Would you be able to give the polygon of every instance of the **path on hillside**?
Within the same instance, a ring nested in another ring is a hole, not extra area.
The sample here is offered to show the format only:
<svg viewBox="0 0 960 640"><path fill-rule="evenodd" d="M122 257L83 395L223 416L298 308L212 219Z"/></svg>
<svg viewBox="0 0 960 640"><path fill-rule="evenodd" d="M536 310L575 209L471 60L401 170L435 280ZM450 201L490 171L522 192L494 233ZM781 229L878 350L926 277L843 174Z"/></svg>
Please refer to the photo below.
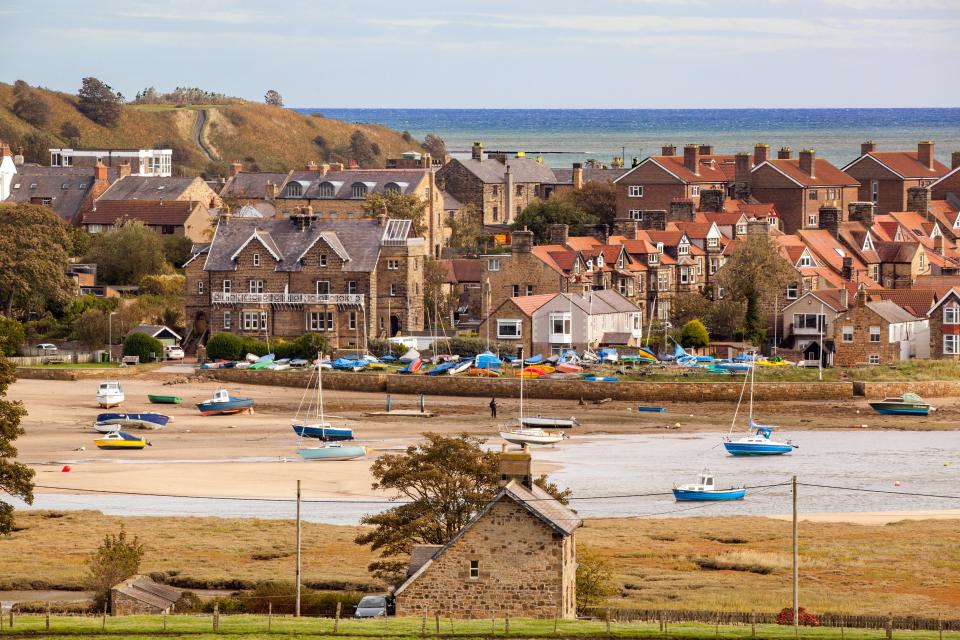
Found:
<svg viewBox="0 0 960 640"><path fill-rule="evenodd" d="M197 110L198 115L194 125L193 135L196 144L208 161L212 162L219 159L206 144L203 140L203 130L206 124L207 118L207 109Z"/></svg>

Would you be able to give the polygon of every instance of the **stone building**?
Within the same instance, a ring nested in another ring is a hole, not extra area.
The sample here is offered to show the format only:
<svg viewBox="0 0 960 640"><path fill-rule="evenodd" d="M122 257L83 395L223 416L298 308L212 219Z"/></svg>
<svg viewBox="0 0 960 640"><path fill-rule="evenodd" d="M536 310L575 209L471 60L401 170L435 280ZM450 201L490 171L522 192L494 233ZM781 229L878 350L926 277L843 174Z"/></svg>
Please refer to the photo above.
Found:
<svg viewBox="0 0 960 640"><path fill-rule="evenodd" d="M925 343L923 353L917 353L918 342L928 343L930 339L927 319L917 318L890 300L869 301L867 291L862 290L857 293L855 305L840 313L834 321L834 366L852 366L866 364L890 364L914 357L930 357Z"/></svg>
<svg viewBox="0 0 960 640"><path fill-rule="evenodd" d="M501 453L501 491L446 544L439 548L413 548L410 577L395 591L396 614L400 616L433 615L456 618L484 618L509 616L531 618L573 618L576 614L576 558L575 531L582 523L577 515L534 484L529 449Z"/></svg>
<svg viewBox="0 0 960 640"><path fill-rule="evenodd" d="M182 591L169 586L157 583L147 576L141 575L135 575L112 587L110 594L110 605L111 615L160 614L173 612L176 604L183 595Z"/></svg>
<svg viewBox="0 0 960 640"><path fill-rule="evenodd" d="M870 141L861 144L861 155L843 168L844 172L853 177L860 183L858 200L874 203L879 214L909 210L907 203L908 192L911 188L927 187L950 171L947 167L934 158L934 142L924 141L918 143L917 152L907 151L877 151L875 143Z"/></svg>
<svg viewBox="0 0 960 640"><path fill-rule="evenodd" d="M412 237L410 221L378 219L348 220L321 220L314 216L296 216L278 221L224 217L217 226L211 245L200 250L185 266L187 291L185 302L189 344L207 334L222 331L264 339L271 337L295 338L306 332L323 333L335 349L361 348L368 337L385 337L423 329L424 265L427 253L423 239Z"/></svg>
<svg viewBox="0 0 960 640"><path fill-rule="evenodd" d="M930 339L930 358L960 359L960 295L957 288L951 287L928 312Z"/></svg>
<svg viewBox="0 0 960 640"><path fill-rule="evenodd" d="M481 265L480 281L490 305L494 306L511 297L528 296L550 293L558 293L566 290L566 277L562 271L540 259L533 251L533 232L525 231L514 231L511 235L510 253L484 255L480 257Z"/></svg>

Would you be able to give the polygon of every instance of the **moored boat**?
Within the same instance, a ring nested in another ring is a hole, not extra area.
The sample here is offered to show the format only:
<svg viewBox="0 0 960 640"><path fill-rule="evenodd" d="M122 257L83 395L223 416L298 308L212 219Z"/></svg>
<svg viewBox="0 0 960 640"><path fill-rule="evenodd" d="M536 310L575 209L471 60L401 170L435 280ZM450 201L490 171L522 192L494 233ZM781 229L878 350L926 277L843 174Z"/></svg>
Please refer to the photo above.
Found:
<svg viewBox="0 0 960 640"><path fill-rule="evenodd" d="M362 457L366 455L367 451L365 447L356 445L345 446L337 443L311 447L297 448L298 454L305 460L341 461L350 460Z"/></svg>
<svg viewBox="0 0 960 640"><path fill-rule="evenodd" d="M558 432L552 433L537 427L519 427L514 429L499 432L500 437L509 442L514 444L543 445L554 444L560 442L566 438L565 434Z"/></svg>
<svg viewBox="0 0 960 640"><path fill-rule="evenodd" d="M912 393L905 393L899 397L890 397L868 403L877 412L884 415L913 415L924 416L928 415L930 411L934 411L937 409L925 401L919 395Z"/></svg>
<svg viewBox="0 0 960 640"><path fill-rule="evenodd" d="M353 429L345 427L337 429L324 420L323 405L322 368L317 368L316 396L306 405L305 420L300 420L300 408L291 425L298 436L297 453L305 460L319 460L334 461L355 459L366 455L366 447L353 445L345 446L339 443L327 443L313 447L304 447L300 446L304 437L314 437L325 441L353 439ZM302 410L312 382L312 375L306 387L300 406ZM318 361L322 359L322 354L318 354Z"/></svg>
<svg viewBox="0 0 960 640"><path fill-rule="evenodd" d="M114 431L107 434L103 437L95 440L96 446L100 449L111 450L130 449L135 450L150 446L149 442L140 436L136 436L120 431Z"/></svg>
<svg viewBox="0 0 960 640"><path fill-rule="evenodd" d="M241 412L252 412L254 406L254 402L251 398L237 397L232 397L226 389L217 389L212 398L196 405L202 416L237 413Z"/></svg>
<svg viewBox="0 0 960 640"><path fill-rule="evenodd" d="M723 438L723 445L727 452L734 456L758 456L781 455L792 452L797 446L788 440L783 442L773 440L771 436L775 426L756 423L753 418L753 394L756 372L756 368L752 366L749 377L745 376L744 385L737 405L729 434ZM733 430L743 397L743 393L749 381L750 386L748 424L748 435L734 439ZM755 361L755 354L749 361Z"/></svg>
<svg viewBox="0 0 960 640"><path fill-rule="evenodd" d="M294 422L291 427L298 436L306 438L315 438L324 441L337 441L352 440L354 436L352 427L334 427L328 422L308 424L304 422Z"/></svg>
<svg viewBox="0 0 960 640"><path fill-rule="evenodd" d="M109 408L114 406L118 406L124 402L125 396L122 386L118 381L106 381L99 384L98 390L96 398L99 405L104 408Z"/></svg>
<svg viewBox="0 0 960 640"><path fill-rule="evenodd" d="M142 412L140 413L102 413L97 416L96 422L108 425L116 425L115 430L119 427L150 429L161 429L171 421L170 416L153 412Z"/></svg>
<svg viewBox="0 0 960 640"><path fill-rule="evenodd" d="M568 429L580 425L575 417L565 418L546 417L538 415L534 417L528 416L519 419L520 424L525 427L554 428Z"/></svg>
<svg viewBox="0 0 960 640"><path fill-rule="evenodd" d="M705 469L700 475L696 483L674 486L672 490L676 501L721 501L740 500L744 498L746 491L745 487L723 489L719 489L715 486L714 477Z"/></svg>
<svg viewBox="0 0 960 640"><path fill-rule="evenodd" d="M411 362L405 367L398 370L398 374L414 374L420 371L423 365L423 359L417 358Z"/></svg>
<svg viewBox="0 0 960 640"><path fill-rule="evenodd" d="M148 394L148 399L151 403L158 404L181 404L183 400L179 397L174 395Z"/></svg>

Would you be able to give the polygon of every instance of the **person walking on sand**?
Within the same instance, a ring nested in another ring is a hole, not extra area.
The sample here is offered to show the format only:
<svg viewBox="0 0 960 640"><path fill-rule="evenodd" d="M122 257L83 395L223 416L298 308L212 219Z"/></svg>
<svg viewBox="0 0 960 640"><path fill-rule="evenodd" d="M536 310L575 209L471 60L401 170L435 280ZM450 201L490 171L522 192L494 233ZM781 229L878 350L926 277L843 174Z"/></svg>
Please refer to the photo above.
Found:
<svg viewBox="0 0 960 640"><path fill-rule="evenodd" d="M497 417L497 405L495 397L493 397L490 402L489 405L492 419Z"/></svg>

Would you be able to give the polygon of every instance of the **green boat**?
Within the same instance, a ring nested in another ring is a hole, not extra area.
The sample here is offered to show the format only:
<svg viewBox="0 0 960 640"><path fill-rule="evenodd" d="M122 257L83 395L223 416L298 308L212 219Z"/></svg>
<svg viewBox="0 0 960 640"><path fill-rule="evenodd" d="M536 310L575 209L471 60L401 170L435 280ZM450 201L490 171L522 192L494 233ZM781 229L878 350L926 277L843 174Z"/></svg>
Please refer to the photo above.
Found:
<svg viewBox="0 0 960 640"><path fill-rule="evenodd" d="M181 404L182 400L180 397L172 395L164 395L148 394L148 398L151 403L158 404Z"/></svg>

